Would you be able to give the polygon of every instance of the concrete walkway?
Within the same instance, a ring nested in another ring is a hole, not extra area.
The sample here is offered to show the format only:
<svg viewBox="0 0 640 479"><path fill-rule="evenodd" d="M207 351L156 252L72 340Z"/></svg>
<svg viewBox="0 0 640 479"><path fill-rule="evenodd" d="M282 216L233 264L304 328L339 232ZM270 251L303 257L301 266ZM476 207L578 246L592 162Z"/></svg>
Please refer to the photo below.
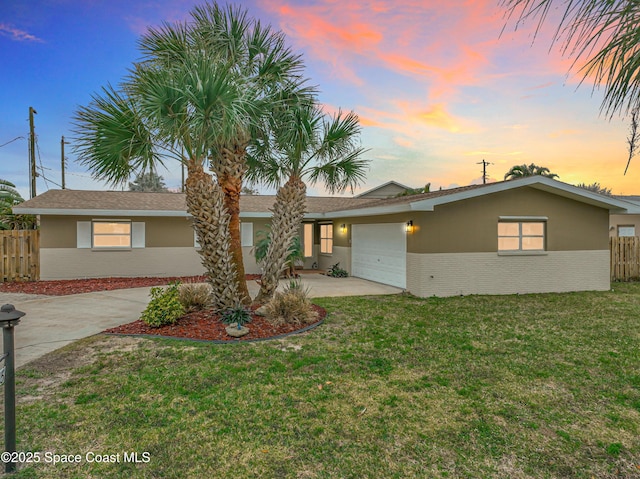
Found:
<svg viewBox="0 0 640 479"><path fill-rule="evenodd" d="M148 304L150 287L97 292L65 296L52 296L0 293L0 305L9 303L14 305L16 309L27 313L15 329L16 366L21 366L45 354L75 341L101 332L109 328L135 321ZM301 282L309 288L311 297L353 296L366 295L395 294L403 291L397 288L356 278L332 278L318 274L304 274ZM257 294L258 286L255 281L248 281L248 287L253 298ZM289 282L283 280L280 288Z"/></svg>

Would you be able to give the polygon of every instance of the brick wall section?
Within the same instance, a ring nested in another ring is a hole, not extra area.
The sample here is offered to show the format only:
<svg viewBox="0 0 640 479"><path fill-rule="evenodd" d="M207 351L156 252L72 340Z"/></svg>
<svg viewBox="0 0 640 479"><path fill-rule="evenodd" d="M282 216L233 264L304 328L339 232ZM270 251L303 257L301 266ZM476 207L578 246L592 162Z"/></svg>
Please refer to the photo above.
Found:
<svg viewBox="0 0 640 479"><path fill-rule="evenodd" d="M592 250L590 251L551 251L539 256L500 256L496 253L481 253L407 254L407 290L415 295L423 297L436 296L449 296L475 294L515 294L599 290L604 291L610 289L609 268L609 250Z"/></svg>

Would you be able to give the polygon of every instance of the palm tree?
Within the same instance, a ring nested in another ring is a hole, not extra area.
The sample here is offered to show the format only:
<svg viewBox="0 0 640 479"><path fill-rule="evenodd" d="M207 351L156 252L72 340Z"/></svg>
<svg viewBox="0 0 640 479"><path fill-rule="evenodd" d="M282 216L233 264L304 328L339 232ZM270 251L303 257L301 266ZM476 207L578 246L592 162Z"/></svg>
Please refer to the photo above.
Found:
<svg viewBox="0 0 640 479"><path fill-rule="evenodd" d="M291 245L298 232L305 212L306 194L305 180L315 185L320 180L331 193L344 191L348 187L354 188L363 180L369 161L359 158L364 151L359 145L360 124L357 115L352 112L345 114L339 112L331 118L325 115L316 104L306 103L282 111L278 117L273 136L263 143L261 148L249 157L249 179L279 188L272 210L270 241L263 263L263 271L260 291L255 300L259 304L273 297L281 273L285 268Z"/></svg>
<svg viewBox="0 0 640 479"><path fill-rule="evenodd" d="M638 40L638 25L640 25L640 3L636 0L563 0L560 10L560 21L553 40L562 44L564 53L575 58L574 65L578 65L585 79L592 79L596 86L604 86L605 94L601 109L608 114L612 115L617 112L629 112L640 107L640 44ZM500 0L501 5L507 9L508 15L516 18L516 27L525 20L538 19L538 30L546 19L548 14L560 2L552 0Z"/></svg>
<svg viewBox="0 0 640 479"><path fill-rule="evenodd" d="M576 186L592 192L608 196L612 196L612 189L601 185L598 181L590 184L582 183L577 184Z"/></svg>
<svg viewBox="0 0 640 479"><path fill-rule="evenodd" d="M37 228L37 219L35 215L13 214L12 210L13 206L17 205L23 202L24 200L17 190L15 185L7 180L0 179L0 230L10 230L33 229Z"/></svg>
<svg viewBox="0 0 640 479"><path fill-rule="evenodd" d="M558 178L558 175L550 172L548 168L539 166L532 163L531 164L515 165L505 174L504 179L508 180L525 177L538 175L543 176L550 178Z"/></svg>
<svg viewBox="0 0 640 479"><path fill-rule="evenodd" d="M244 175L247 169L246 152L254 140L267 134L274 110L311 95L314 91L304 86L301 57L286 47L283 34L248 18L245 10L237 7L221 8L214 3L192 9L190 23L165 24L144 34L139 43L142 56L118 90L110 86L103 88L102 95L95 95L90 106L80 108L75 117L77 150L81 163L88 167L94 177L115 184L123 184L136 172L152 171L163 164L163 156L181 161L187 168L186 201L201 248L200 253L213 289L214 308L224 310L240 302L251 302L245 280L240 239L239 200Z"/></svg>

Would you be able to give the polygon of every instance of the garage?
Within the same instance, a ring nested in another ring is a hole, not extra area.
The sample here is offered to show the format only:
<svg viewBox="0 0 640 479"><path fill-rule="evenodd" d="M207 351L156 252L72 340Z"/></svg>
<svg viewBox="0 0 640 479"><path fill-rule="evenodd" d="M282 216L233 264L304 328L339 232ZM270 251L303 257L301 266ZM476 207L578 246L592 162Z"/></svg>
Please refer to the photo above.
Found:
<svg viewBox="0 0 640 479"><path fill-rule="evenodd" d="M357 277L406 289L406 236L404 223L391 223L389 224L353 224L352 229L352 265L351 274Z"/></svg>

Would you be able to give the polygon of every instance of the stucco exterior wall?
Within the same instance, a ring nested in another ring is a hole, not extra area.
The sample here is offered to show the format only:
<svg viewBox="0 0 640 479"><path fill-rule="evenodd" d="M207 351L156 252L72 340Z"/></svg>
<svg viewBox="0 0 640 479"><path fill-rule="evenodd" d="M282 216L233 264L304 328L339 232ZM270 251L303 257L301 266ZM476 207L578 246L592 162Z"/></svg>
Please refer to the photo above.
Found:
<svg viewBox="0 0 640 479"><path fill-rule="evenodd" d="M636 236L640 236L640 215L633 214L623 215L619 215L612 214L610 217L610 221L609 236L614 237L618 236L618 226L634 226L635 230Z"/></svg>
<svg viewBox="0 0 640 479"><path fill-rule="evenodd" d="M200 257L194 247L172 247L170 248L144 248L121 251L94 251L90 249L62 248L42 248L40 252L41 266L41 280L107 277L168 276L186 276L203 274L204 270L200 262Z"/></svg>
<svg viewBox="0 0 640 479"><path fill-rule="evenodd" d="M432 212L417 213L413 219L414 232L407 237L407 252L418 253L497 252L497 224L500 216L537 217L547 217L546 236L546 251L566 251L603 250L608 248L608 236L609 214L607 210L576 201L530 187L525 187L438 206Z"/></svg>
<svg viewBox="0 0 640 479"><path fill-rule="evenodd" d="M610 289L609 266L609 250L588 250L586 251L552 251L542 255L527 255L503 256L496 253L463 253L407 254L407 290L413 294L420 297L465 295L474 294L516 294L597 290L602 291Z"/></svg>

